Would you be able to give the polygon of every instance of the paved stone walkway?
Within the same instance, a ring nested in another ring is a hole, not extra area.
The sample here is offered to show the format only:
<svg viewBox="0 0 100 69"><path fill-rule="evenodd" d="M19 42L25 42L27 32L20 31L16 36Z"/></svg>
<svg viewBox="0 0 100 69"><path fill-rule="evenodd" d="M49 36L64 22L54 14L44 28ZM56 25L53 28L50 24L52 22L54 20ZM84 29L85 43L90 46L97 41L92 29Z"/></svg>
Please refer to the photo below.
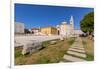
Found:
<svg viewBox="0 0 100 69"><path fill-rule="evenodd" d="M85 53L85 50L82 43L82 39L79 37L78 36L75 40L75 41L72 45L68 50L64 56L62 61L60 61L61 63L66 62L76 62L87 61L84 59L82 59L87 57Z"/></svg>

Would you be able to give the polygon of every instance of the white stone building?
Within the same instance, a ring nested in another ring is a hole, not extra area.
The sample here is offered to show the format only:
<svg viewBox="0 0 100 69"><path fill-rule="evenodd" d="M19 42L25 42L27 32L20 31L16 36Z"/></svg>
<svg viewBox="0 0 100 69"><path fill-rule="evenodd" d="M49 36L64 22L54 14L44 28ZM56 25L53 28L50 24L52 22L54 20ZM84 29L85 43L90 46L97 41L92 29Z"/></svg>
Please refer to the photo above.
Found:
<svg viewBox="0 0 100 69"><path fill-rule="evenodd" d="M67 22L64 21L63 23L62 21L60 25L57 25L57 30L58 28L59 35L63 36L67 36L68 37L73 36L74 32L74 21L73 16L71 16L70 21L70 23L68 25Z"/></svg>
<svg viewBox="0 0 100 69"><path fill-rule="evenodd" d="M39 28L32 28L31 31L33 34L38 33L39 32Z"/></svg>
<svg viewBox="0 0 100 69"><path fill-rule="evenodd" d="M66 33L67 27L66 23L68 22L63 22L59 25L57 25L57 29L59 33L58 35L65 36L66 36L67 32Z"/></svg>
<svg viewBox="0 0 100 69"><path fill-rule="evenodd" d="M15 27L14 25L16 35L18 33L24 33L24 23L16 22L15 23Z"/></svg>

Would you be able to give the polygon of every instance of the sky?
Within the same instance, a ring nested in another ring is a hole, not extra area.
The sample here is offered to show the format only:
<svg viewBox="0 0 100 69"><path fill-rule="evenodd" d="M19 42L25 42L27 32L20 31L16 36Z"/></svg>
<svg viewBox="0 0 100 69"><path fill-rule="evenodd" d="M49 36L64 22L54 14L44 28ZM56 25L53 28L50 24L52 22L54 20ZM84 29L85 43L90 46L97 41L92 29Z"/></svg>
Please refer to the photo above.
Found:
<svg viewBox="0 0 100 69"><path fill-rule="evenodd" d="M14 19L16 19L13 21L17 22L21 22L24 23L25 27L25 28L29 29L34 28L44 27L51 26L55 26L61 24L61 22L66 21L69 25L70 21L70 17L73 16L74 20L74 28L76 29L80 29L80 21L83 19L84 15L85 15L90 12L94 11L94 9L92 8L75 7L61 6L54 6L42 5L26 4L20 4L16 3L14 7L15 7Z"/></svg>

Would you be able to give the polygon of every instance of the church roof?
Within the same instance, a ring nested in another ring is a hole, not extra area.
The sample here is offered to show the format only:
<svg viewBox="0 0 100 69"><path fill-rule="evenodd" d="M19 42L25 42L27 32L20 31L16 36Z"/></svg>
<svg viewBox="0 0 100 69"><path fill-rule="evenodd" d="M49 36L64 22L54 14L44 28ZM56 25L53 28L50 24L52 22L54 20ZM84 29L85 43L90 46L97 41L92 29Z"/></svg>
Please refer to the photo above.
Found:
<svg viewBox="0 0 100 69"><path fill-rule="evenodd" d="M65 22L61 22L61 24L67 24L67 22L63 21Z"/></svg>

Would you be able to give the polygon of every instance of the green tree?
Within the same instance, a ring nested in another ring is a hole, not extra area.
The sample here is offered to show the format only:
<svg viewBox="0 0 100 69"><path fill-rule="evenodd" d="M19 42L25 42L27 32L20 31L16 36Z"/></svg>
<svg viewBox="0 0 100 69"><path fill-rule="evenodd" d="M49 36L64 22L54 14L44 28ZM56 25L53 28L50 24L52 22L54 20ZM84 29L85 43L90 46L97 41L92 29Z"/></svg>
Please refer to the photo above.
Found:
<svg viewBox="0 0 100 69"><path fill-rule="evenodd" d="M90 34L94 32L94 12L89 12L91 13L86 14L80 22L80 26L82 31L86 33Z"/></svg>

